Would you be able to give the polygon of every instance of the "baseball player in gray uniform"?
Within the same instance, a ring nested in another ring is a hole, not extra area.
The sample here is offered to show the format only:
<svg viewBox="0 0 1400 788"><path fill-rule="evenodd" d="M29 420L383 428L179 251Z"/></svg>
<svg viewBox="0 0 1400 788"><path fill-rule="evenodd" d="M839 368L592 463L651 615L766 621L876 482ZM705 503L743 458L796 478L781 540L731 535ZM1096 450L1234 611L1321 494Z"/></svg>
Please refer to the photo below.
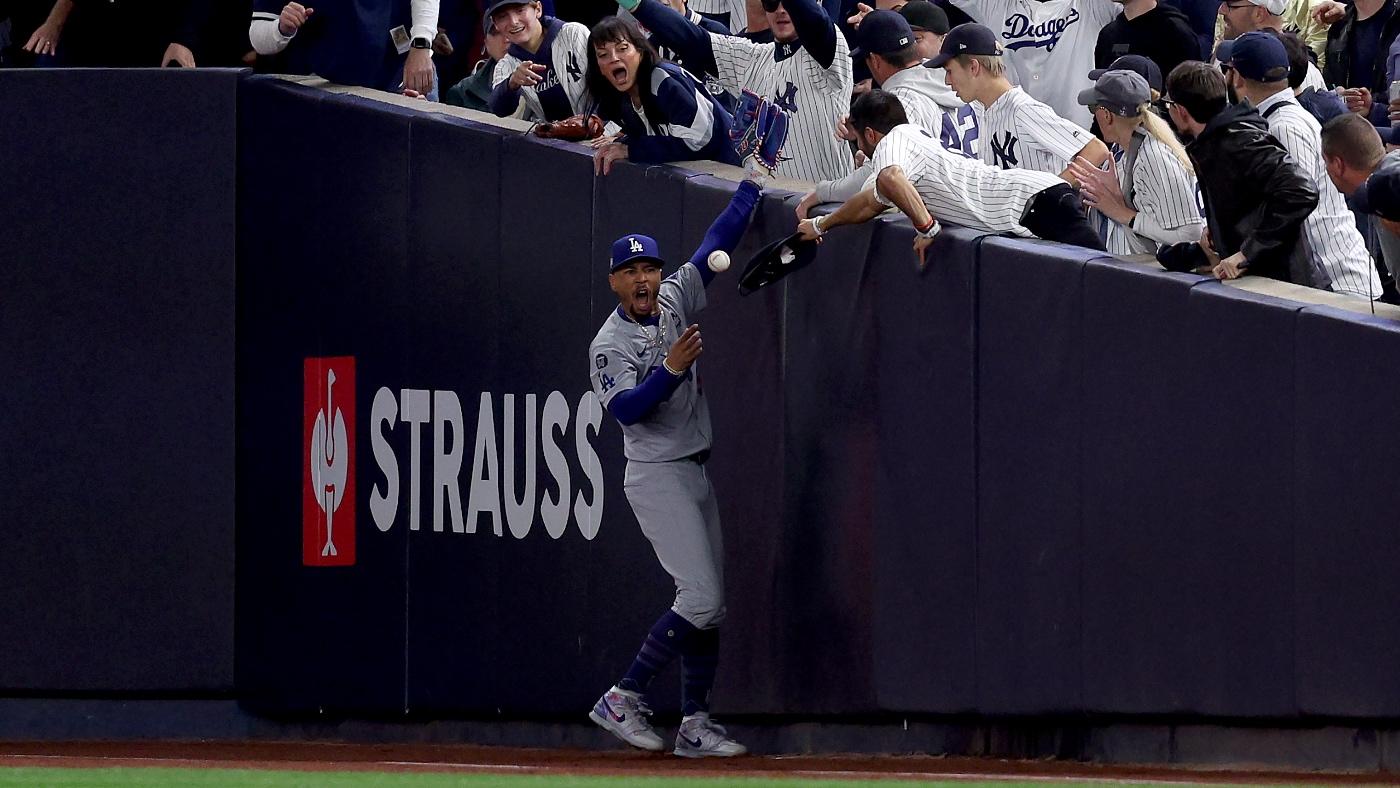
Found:
<svg viewBox="0 0 1400 788"><path fill-rule="evenodd" d="M612 246L609 283L619 302L590 345L592 385L601 402L622 426L627 464L623 488L636 517L664 569L673 577L677 589L673 605L657 620L625 675L597 701L589 716L597 724L632 746L651 751L663 750L663 741L650 725L643 696L653 678L679 655L683 671L682 720L672 752L691 758L740 756L748 751L709 717L709 699L718 661L718 627L724 617L722 537L716 496L704 466L713 440L710 419L695 363L703 348L698 325L692 321L706 304L705 288L743 235L761 194L757 182L744 181L689 261L663 280L661 258L655 240L642 234L623 235ZM710 260L721 252L727 255L721 265Z"/></svg>
<svg viewBox="0 0 1400 788"><path fill-rule="evenodd" d="M983 106L978 118L980 142L979 155L984 162L1004 168L1019 167L1057 174L1075 183L1068 168L1070 162L1080 157L1096 167L1103 166L1110 154L1105 144L1086 130L1087 122L1081 126L1056 114L1056 110L1032 97L1021 88L1012 86L1004 74L1004 49L991 29L977 23L966 23L955 28L946 36L940 54L925 64L929 68L946 67L948 82L962 100ZM1071 96L1077 105L1078 94L1076 90ZM1079 81L1088 82L1082 74Z"/></svg>
<svg viewBox="0 0 1400 788"><path fill-rule="evenodd" d="M851 109L851 121L860 135L860 148L870 157L872 174L862 190L829 215L802 220L797 229L806 239L818 239L834 227L868 221L890 207L897 207L909 217L917 233L914 245L921 269L925 263L925 251L941 230L939 217L972 229L1041 238L1103 250L1103 244L1085 219L1082 203L1068 183L1054 174L1022 169L1001 170L949 151L925 129L909 123L897 96L876 89L858 99Z"/></svg>
<svg viewBox="0 0 1400 788"><path fill-rule="evenodd" d="M777 175L815 181L845 177L854 167L848 147L832 133L850 105L852 86L852 63L846 39L816 0L762 0L775 41L763 45L740 37L718 35L702 30L657 0L618 0L652 32L653 41L677 52L694 74L713 75L724 90L737 95L744 89L769 99L789 116L789 136Z"/></svg>

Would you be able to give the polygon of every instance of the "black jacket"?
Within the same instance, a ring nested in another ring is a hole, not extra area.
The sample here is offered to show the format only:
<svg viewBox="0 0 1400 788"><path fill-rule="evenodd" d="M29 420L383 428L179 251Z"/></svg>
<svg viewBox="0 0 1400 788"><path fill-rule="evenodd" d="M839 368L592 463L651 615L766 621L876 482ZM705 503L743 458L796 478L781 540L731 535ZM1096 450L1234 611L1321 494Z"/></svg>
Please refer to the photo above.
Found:
<svg viewBox="0 0 1400 788"><path fill-rule="evenodd" d="M1164 80L1177 65L1187 60L1200 60L1202 46L1185 13L1160 1L1157 7L1132 20L1127 19L1125 14L1120 14L1099 32L1095 52L1095 68L1108 68L1118 57L1131 54L1143 56L1154 62L1160 69Z"/></svg>
<svg viewBox="0 0 1400 788"><path fill-rule="evenodd" d="M1226 106L1186 148L1195 168L1203 197L1207 223L1214 246L1221 259L1242 251L1247 261L1249 273L1289 281L1289 256L1298 241L1302 223L1318 205L1318 193L1309 181L1297 171L1281 144L1268 133L1267 122L1249 102Z"/></svg>
<svg viewBox="0 0 1400 788"><path fill-rule="evenodd" d="M1326 44L1326 63L1323 69L1323 77L1328 84L1354 88L1366 87L1370 89L1377 102L1383 103L1388 89L1386 70L1387 50L1400 31L1400 2L1391 5L1390 16L1383 24L1381 37L1377 50L1378 57L1371 68L1371 78L1364 85L1346 85L1351 63L1349 51L1354 28L1357 21L1357 11L1354 3L1348 2L1343 19L1329 27ZM1385 8L1379 13L1387 13Z"/></svg>

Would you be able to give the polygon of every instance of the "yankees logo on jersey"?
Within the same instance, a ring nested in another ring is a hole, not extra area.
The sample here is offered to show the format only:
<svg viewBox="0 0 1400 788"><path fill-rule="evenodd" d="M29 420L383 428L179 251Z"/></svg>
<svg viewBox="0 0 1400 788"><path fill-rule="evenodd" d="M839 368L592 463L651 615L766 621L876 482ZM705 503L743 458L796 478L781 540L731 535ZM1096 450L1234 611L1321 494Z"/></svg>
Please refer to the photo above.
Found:
<svg viewBox="0 0 1400 788"><path fill-rule="evenodd" d="M793 83L787 82L783 91L779 94L775 95L774 104L785 111L790 115L795 115L798 111L796 100L797 88Z"/></svg>
<svg viewBox="0 0 1400 788"><path fill-rule="evenodd" d="M1018 140L1009 130L999 136L993 135L991 139L992 163L1004 169L1016 168L1019 164L1015 151Z"/></svg>
<svg viewBox="0 0 1400 788"><path fill-rule="evenodd" d="M1057 174L1063 172L1074 157L1095 139L1087 130L1058 115L1048 106L1034 99L1017 86L1006 92L981 112L978 122L980 133L988 142L980 151L981 161L1003 168L1019 167Z"/></svg>
<svg viewBox="0 0 1400 788"><path fill-rule="evenodd" d="M1077 94L1092 84L1086 74L1095 67L1094 54L1099 32L1121 12L1122 6L1110 0L951 0L960 8L979 22L998 32L1006 52L1004 60L1022 88L1034 98L1048 105L1060 116L1071 120L1087 130L1093 118L1087 108L1077 104Z"/></svg>

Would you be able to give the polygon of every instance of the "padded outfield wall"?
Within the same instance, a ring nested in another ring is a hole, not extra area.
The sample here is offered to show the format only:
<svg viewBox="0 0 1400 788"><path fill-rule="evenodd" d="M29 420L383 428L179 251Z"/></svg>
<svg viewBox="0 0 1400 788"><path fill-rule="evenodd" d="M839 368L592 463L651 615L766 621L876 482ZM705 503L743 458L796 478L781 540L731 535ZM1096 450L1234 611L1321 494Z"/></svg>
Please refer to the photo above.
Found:
<svg viewBox="0 0 1400 788"><path fill-rule="evenodd" d="M653 234L669 259L684 260L734 189L733 181L681 168L627 166L596 179L586 150L475 119L229 71L196 74L39 72L0 75L0 152L25 178L42 179L59 153L62 203L4 193L0 237L23 239L0 270L6 420L0 428L0 477L16 480L0 501L6 640L0 679L11 692L228 693L259 714L574 719L623 668L671 594L622 496L621 432L589 392L588 343L614 303L603 268L609 241L626 231ZM714 476L724 517L729 594L717 712L850 719L879 714L1277 722L1400 717L1400 622L1388 610L1400 587L1400 538L1391 501L1397 425L1386 396L1400 384L1400 323L1047 244L946 231L927 274L914 273L907 222L887 219L833 233L813 267L753 297L738 297L732 272L712 284L701 367L715 422ZM770 191L736 259L793 228L796 193ZM103 413L107 385L137 404L173 387L174 418L72 419L71 412ZM117 664L64 673L98 631ZM118 627L92 610L106 598L129 603ZM155 643L172 669L142 672L143 649ZM37 121L42 107L106 122ZM154 496L131 495L128 475L162 486ZM337 554L322 556L328 499ZM656 706L674 708L674 676L660 686ZM69 523L103 541L66 539ZM51 364L83 350L86 365ZM87 479L52 495L57 478ZM111 467L91 475L94 451Z"/></svg>

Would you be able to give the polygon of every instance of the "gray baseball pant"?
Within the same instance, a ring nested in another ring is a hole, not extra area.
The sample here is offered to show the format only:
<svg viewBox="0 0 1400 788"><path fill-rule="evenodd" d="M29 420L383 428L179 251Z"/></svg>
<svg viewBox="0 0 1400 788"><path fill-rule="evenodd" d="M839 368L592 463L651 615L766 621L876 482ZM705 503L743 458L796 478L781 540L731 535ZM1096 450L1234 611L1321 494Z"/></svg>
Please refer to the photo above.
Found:
<svg viewBox="0 0 1400 788"><path fill-rule="evenodd" d="M672 609L700 630L719 626L725 615L723 592L723 553L720 518L715 493L703 465L688 458L667 462L646 462L628 461L624 479L624 491L644 534L651 543L662 566L674 579L677 591Z"/></svg>

